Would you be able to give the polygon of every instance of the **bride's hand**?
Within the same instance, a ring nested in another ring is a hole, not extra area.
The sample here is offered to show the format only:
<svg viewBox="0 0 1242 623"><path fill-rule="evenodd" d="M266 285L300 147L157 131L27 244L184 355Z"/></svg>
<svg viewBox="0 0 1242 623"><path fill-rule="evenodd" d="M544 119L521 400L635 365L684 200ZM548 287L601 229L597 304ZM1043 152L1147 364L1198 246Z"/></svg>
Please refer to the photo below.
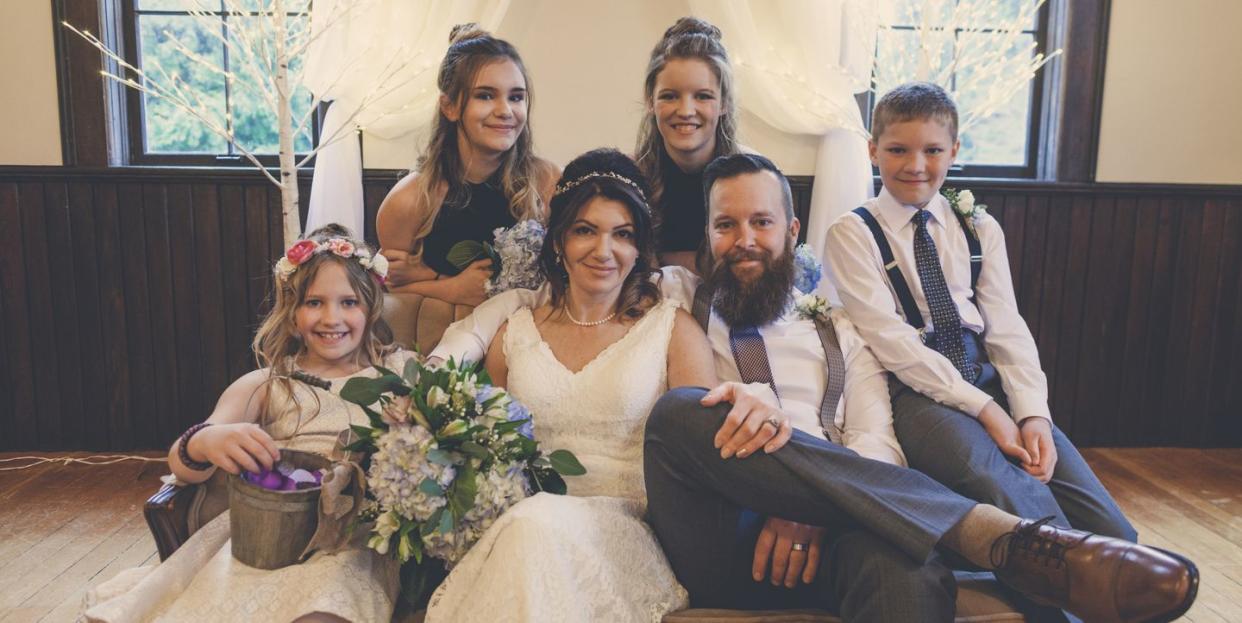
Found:
<svg viewBox="0 0 1242 623"><path fill-rule="evenodd" d="M705 406L713 406L723 401L732 403L733 407L715 437L714 444L721 452L721 457L726 459L735 455L742 459L761 449L770 454L783 447L791 437L793 428L789 418L775 404L775 397L766 385L726 382L707 393L700 402Z"/></svg>

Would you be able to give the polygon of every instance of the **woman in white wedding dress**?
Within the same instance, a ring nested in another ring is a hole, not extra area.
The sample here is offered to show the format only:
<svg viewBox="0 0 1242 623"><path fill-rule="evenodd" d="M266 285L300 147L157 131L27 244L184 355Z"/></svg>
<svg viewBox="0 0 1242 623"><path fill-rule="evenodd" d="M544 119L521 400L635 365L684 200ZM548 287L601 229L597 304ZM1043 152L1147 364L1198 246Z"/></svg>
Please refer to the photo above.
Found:
<svg viewBox="0 0 1242 623"><path fill-rule="evenodd" d="M646 506L642 465L643 428L652 405L670 386L715 386L712 351L693 318L671 301L663 300L651 276L655 273L654 235L645 181L634 163L618 151L600 149L580 156L567 166L551 202L549 226L540 263L551 285L551 302L535 309L523 308L514 313L492 342L485 364L495 383L504 386L534 414L535 436L544 448L572 450L587 469L586 475L567 478L568 496L539 493L508 510L484 535L432 596L425 619L430 623L445 621L659 621L664 614L687 607L687 594L677 582L652 532L642 520Z"/></svg>

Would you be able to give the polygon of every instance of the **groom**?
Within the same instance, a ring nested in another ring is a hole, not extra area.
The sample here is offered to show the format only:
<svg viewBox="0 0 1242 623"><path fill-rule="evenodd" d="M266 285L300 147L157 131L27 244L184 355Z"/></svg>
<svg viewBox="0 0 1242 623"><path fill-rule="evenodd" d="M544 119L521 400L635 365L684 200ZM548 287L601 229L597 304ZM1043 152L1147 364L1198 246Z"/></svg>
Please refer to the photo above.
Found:
<svg viewBox="0 0 1242 623"><path fill-rule="evenodd" d="M889 464L901 456L883 451L887 444L851 444L852 418L882 400L888 412L886 388L878 396L859 367L871 360L866 348L850 347L857 336L839 312L809 320L790 309L793 290L792 249L798 230L787 181L774 164L762 156L743 154L716 159L704 170L710 251L701 267L706 281L696 294L695 314L707 330L723 385L715 389L676 388L660 399L648 420L644 459L650 521L694 607L776 608L817 607L839 611L847 621L952 621L955 587L951 572L936 561L935 553L953 553L980 567L996 570L997 577L1034 600L1068 610L1088 620L1137 621L1184 613L1194 598L1198 572L1188 560L1150 548L1019 519L990 506L975 504L916 472ZM845 443L865 456L831 442L843 423Z"/></svg>

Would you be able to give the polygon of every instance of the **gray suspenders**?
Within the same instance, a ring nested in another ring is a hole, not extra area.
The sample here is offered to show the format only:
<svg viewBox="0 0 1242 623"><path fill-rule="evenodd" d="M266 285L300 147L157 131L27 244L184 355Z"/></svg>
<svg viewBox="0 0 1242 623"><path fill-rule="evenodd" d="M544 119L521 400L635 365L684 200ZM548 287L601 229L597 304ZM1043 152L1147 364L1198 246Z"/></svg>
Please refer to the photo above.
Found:
<svg viewBox="0 0 1242 623"><path fill-rule="evenodd" d="M835 415L845 386L845 361L839 344L834 326L830 320L824 318L813 321L826 359L828 376L826 389L820 405L819 416L825 435L834 443L841 443L841 432L835 424ZM701 286L695 292L691 313L706 334L708 328L711 306L711 293Z"/></svg>

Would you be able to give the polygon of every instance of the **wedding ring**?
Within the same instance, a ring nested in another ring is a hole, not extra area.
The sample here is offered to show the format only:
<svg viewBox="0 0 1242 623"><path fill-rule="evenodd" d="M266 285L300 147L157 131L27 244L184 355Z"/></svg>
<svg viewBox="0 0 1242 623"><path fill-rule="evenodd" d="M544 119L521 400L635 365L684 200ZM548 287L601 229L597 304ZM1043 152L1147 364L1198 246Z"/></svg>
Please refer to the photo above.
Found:
<svg viewBox="0 0 1242 623"><path fill-rule="evenodd" d="M792 550L801 552L802 551L806 551L808 547L809 543L794 543L792 546Z"/></svg>
<svg viewBox="0 0 1242 623"><path fill-rule="evenodd" d="M780 422L777 417L771 415L764 423L770 425L775 429L780 430Z"/></svg>

